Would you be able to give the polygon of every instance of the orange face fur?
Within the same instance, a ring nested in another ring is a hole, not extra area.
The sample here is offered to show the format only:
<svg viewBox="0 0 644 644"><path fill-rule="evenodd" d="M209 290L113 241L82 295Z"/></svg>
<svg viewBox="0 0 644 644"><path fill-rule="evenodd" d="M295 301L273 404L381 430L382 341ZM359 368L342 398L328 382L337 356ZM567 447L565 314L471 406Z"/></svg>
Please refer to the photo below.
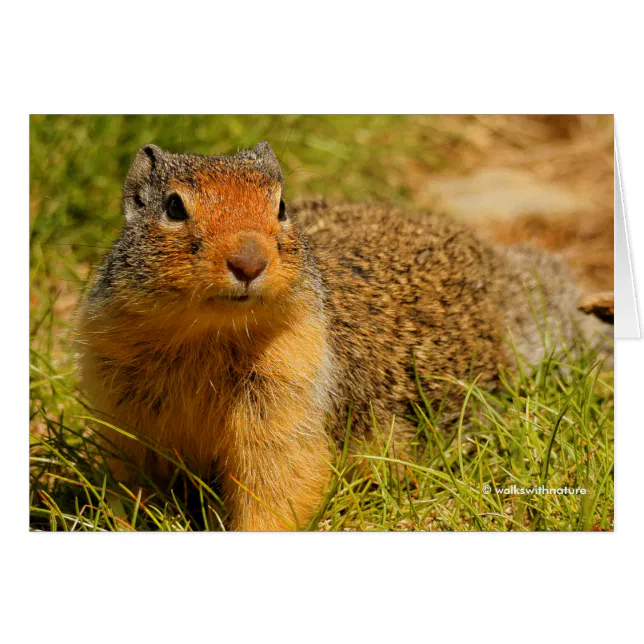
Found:
<svg viewBox="0 0 644 644"><path fill-rule="evenodd" d="M159 245L159 252L166 256L159 266L158 281L161 288L169 292L178 291L188 299L190 305L208 311L219 311L231 315L267 300L278 298L288 289L297 265L289 266L288 257L280 253L280 249L289 244L290 223L278 221L281 188L277 185L264 186L259 183L240 184L238 180L230 180L224 175L219 181L209 177L199 177L194 187L178 180L173 181L169 192L180 195L188 213L188 219L182 222L171 222L166 217L156 222L155 240ZM231 259L250 245L254 246L254 254L264 259L267 265L259 276L247 283L237 278L228 265Z"/></svg>

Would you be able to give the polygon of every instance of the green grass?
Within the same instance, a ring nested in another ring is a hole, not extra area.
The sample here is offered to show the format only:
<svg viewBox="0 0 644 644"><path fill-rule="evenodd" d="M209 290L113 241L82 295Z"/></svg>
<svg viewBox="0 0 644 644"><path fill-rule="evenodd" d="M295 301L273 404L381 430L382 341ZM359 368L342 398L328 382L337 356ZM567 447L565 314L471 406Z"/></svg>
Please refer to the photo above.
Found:
<svg viewBox="0 0 644 644"><path fill-rule="evenodd" d="M454 382L470 392L459 424L442 428L440 414L429 400L414 408L419 431L416 457L408 462L389 458L390 428L380 428L377 444L363 447L360 456L341 451L332 465L334 474L330 492L308 528L324 530L611 530L613 526L613 395L609 374L603 374L593 352L578 346L569 353L553 355L535 368L515 375L505 374L502 387L493 395L471 384ZM176 479L164 490L148 480L144 489L128 487L112 479L105 458L119 454L99 445L94 434L82 424L91 418L79 397L59 380L39 374L38 386L48 388L63 407L59 414L39 405L34 413L46 424L46 430L32 437L32 527L56 530L200 530L221 527L221 506L216 491L189 471L176 454L156 450L176 466ZM519 488L585 489L585 495L496 494L497 488ZM146 440L134 434L130 440Z"/></svg>
<svg viewBox="0 0 644 644"><path fill-rule="evenodd" d="M71 316L92 270L117 234L120 223L119 201L123 178L138 147L151 141L174 151L221 153L269 139L279 156L287 179L286 196L319 194L356 200L372 199L412 204L411 189L404 170L411 164L427 171L458 170L452 151L462 143L458 134L445 127L439 117L351 116L331 117L168 117L164 116L33 117L31 125L31 272L31 379L30 383L31 523L33 530L182 530L221 529L222 510L215 490L193 475L175 454L164 454L175 463L177 473L171 489L158 488L149 480L143 490L116 482L105 465L109 450L97 443L90 411L77 388L70 337ZM490 395L470 383L454 383L470 392L460 424L443 428L435 400L410 410L418 425L418 452L412 462L395 462L389 456L390 427L379 427L379 443L363 447L359 456L340 452L333 465L335 478L310 530L612 530L614 521L613 482L613 407L612 372L604 370L593 352L581 342L531 368L525 367L516 374L504 374L502 388ZM585 488L585 495L484 494L486 484L493 488Z"/></svg>

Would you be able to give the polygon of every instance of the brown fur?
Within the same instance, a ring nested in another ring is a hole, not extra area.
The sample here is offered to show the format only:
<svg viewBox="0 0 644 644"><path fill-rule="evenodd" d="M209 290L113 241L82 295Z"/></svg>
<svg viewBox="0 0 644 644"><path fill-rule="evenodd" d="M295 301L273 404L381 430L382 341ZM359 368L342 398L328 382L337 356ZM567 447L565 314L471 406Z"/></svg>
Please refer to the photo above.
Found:
<svg viewBox="0 0 644 644"><path fill-rule="evenodd" d="M612 210L596 212L583 212L554 216L535 213L523 215L511 220L504 219L488 220L475 223L476 229L483 237L508 246L528 242L551 253L557 253L570 268L577 279L582 289L589 292L606 291L613 291L614 243L614 222Z"/></svg>
<svg viewBox="0 0 644 644"><path fill-rule="evenodd" d="M348 405L354 405L354 438L369 438L374 420L386 428L395 414L395 439L402 450L410 440L414 427L402 418L417 394L412 368L414 357L422 374L448 375L463 381L479 376L479 385L493 386L500 366L512 361L504 337L509 327L521 351L534 361L543 354L542 340L524 291L539 290L535 269L543 274L549 321L570 337L577 293L568 273L557 261L530 249L497 249L486 245L465 227L445 217L378 206L329 205L316 200L292 206L285 221L280 221L281 173L270 147L264 144L232 157L201 157L169 154L149 146L140 151L126 182L124 204L126 223L78 317L79 363L83 384L98 411L121 427L133 427L176 452L204 477L220 479L229 513L228 528L248 530L286 529L307 524L328 482L333 439L341 443ZM225 262L250 235L270 261L262 277L243 287L232 278ZM111 434L134 462L154 476L169 477L169 464L136 442ZM180 194L189 216L185 222L169 221L163 207L169 193ZM442 400L450 390L445 381L429 380L426 393L434 400ZM453 389L447 399L446 420L458 412L463 395Z"/></svg>

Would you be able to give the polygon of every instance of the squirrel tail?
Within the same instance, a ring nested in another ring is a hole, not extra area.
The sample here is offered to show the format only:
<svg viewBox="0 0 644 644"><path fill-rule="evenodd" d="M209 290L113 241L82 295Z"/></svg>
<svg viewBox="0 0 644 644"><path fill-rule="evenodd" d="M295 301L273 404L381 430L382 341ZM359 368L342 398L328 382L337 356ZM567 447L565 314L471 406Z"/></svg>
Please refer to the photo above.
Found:
<svg viewBox="0 0 644 644"><path fill-rule="evenodd" d="M588 346L610 362L613 354L613 327L597 315L589 314L582 308L583 298L570 269L562 260L531 245L521 244L515 246L497 246L497 251L507 259L508 273L503 281L506 285L504 308L506 325L513 344L518 352L533 364L541 360L551 351L565 346L570 347L581 337Z"/></svg>

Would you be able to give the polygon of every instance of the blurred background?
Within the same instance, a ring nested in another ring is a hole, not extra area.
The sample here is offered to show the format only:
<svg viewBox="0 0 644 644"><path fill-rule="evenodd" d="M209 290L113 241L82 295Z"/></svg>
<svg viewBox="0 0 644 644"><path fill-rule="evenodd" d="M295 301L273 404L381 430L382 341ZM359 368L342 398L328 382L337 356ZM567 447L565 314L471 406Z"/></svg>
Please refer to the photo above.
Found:
<svg viewBox="0 0 644 644"><path fill-rule="evenodd" d="M612 290L613 236L613 116L574 115L550 116L390 116L386 115L340 116L294 115L286 116L32 116L30 126L30 315L34 402L44 391L51 392L53 374L69 387L74 383L69 328L70 320L92 270L118 234L121 223L119 204L124 177L139 146L150 142L174 152L211 154L230 153L268 139L279 158L285 175L285 198L316 195L353 201L382 201L419 208L438 208L469 222L483 235L506 244L527 240L562 254L588 290Z"/></svg>

